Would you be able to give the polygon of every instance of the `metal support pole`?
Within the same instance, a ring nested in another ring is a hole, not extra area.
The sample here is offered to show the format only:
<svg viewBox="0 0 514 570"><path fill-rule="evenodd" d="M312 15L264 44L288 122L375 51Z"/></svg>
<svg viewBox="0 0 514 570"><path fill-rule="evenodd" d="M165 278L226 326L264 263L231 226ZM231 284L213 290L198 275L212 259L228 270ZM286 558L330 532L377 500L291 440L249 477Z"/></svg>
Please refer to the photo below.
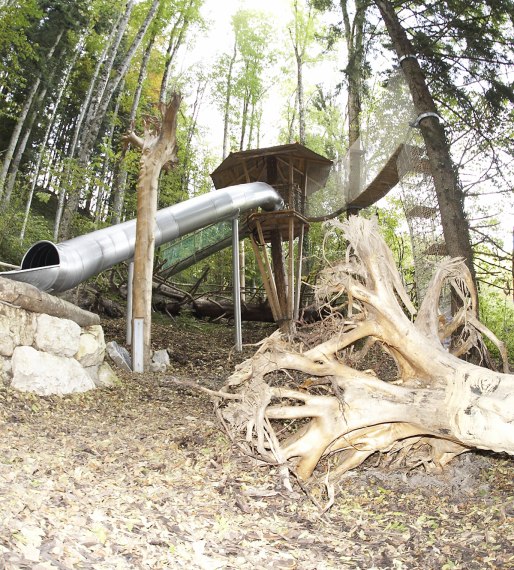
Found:
<svg viewBox="0 0 514 570"><path fill-rule="evenodd" d="M144 373L144 342L143 338L144 330L144 318L133 318L133 331L132 354L132 368L134 372L140 373Z"/></svg>
<svg viewBox="0 0 514 570"><path fill-rule="evenodd" d="M237 352L242 352L242 337L241 314L241 300L239 254L239 221L237 216L232 219L232 238L233 282L233 294L234 314L235 336L235 348Z"/></svg>
<svg viewBox="0 0 514 570"><path fill-rule="evenodd" d="M129 347L132 343L132 305L133 301L132 297L133 293L133 287L134 265L133 261L130 261L128 269L127 299L126 314L126 343Z"/></svg>

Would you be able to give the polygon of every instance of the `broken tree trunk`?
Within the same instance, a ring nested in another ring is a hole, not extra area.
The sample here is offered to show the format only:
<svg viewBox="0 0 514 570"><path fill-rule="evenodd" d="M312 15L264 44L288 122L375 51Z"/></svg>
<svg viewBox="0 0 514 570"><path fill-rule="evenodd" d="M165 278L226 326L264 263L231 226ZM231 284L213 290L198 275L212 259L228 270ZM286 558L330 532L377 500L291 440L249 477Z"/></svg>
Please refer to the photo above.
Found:
<svg viewBox="0 0 514 570"><path fill-rule="evenodd" d="M136 319L143 322L142 369L134 370L140 372L147 370L150 362L151 342L151 308L153 264L155 245L155 222L157 207L157 195L159 175L163 167L168 164L172 166L177 163L177 150L176 139L177 117L181 99L180 94L174 93L168 105L159 105L162 116L162 123L158 128L158 132L152 132L146 128L144 138L138 136L132 131L126 137L127 141L143 149L140 164L140 171L137 187L138 194L137 207L136 240L134 254L133 313L133 323Z"/></svg>
<svg viewBox="0 0 514 570"><path fill-rule="evenodd" d="M393 259L374 222L358 217L352 217L343 224L338 223L349 243L345 260L324 270L317 293L320 301L330 301L339 310L320 322L310 334L288 340L278 332L267 339L254 356L239 366L221 390L228 396L217 400L218 415L231 435L249 453L267 462L290 467L302 479L307 480L316 469L327 469L334 478L357 466L373 453L380 452L393 463L441 468L455 456L474 447L514 454L514 375L508 374L508 364L505 357L502 374L461 360L445 348L445 340L456 330L461 331L461 341L455 350L460 355L474 346L481 347L481 334L486 333L505 355L504 347L476 318L476 296L471 275L462 259L445 259L437 268L425 298L417 314L404 289ZM395 378L382 378L372 371L352 368L367 351L370 343L380 346L396 365ZM450 284L461 298L464 305L449 324L441 320L438 307L441 290L446 282Z"/></svg>

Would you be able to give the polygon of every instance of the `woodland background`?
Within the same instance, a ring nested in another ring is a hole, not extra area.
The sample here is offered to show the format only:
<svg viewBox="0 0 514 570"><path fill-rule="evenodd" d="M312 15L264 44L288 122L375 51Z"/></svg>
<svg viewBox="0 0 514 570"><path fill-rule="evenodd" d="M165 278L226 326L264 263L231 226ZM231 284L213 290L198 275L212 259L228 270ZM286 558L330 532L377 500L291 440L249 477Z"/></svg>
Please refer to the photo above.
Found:
<svg viewBox="0 0 514 570"><path fill-rule="evenodd" d="M358 129L366 129L379 105L380 90L399 66L376 4L364 1L292 0L288 21L269 13L239 8L231 17L231 37L214 43L204 61L188 65L188 56L213 27L212 6L201 0L88 1L42 0L4 0L0 2L0 211L0 260L18 265L27 246L39 239L61 240L135 217L136 189L140 150L131 148L123 137L130 129L140 132L158 118L157 104L177 90L184 94L178 126L179 166L161 175L159 208L211 190L209 174L229 152L298 141L333 160L337 172ZM509 0L490 2L454 0L443 2L382 3L393 7L414 48L446 131L460 183L481 297L481 318L514 351L510 234L505 229L505 214L512 211L513 140L513 69L514 4ZM376 215L408 286L413 283L412 253L400 198L393 194L362 215ZM231 281L230 252L223 252L181 274L182 282L194 281L209 266L206 282L217 285ZM322 226L314 224L309 234L310 274L304 277L313 283L324 258L338 258L340 243L327 241L323 252ZM259 285L258 272L248 254L246 272L247 285ZM269 140L272 121L276 140Z"/></svg>

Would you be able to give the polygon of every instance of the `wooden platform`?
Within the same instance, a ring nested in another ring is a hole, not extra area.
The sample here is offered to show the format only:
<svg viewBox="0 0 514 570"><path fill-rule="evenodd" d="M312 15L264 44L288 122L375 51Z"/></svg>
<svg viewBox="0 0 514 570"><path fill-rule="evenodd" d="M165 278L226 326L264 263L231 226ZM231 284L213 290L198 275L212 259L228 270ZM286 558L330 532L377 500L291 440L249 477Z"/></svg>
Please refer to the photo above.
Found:
<svg viewBox="0 0 514 570"><path fill-rule="evenodd" d="M283 240L285 241L289 240L290 234L290 228L292 224L293 238L295 239L307 231L309 225L306 219L296 211L292 210L285 210L276 212L256 213L250 215L248 219L248 227L250 231L255 237L257 242L261 241L259 233L259 225L262 232L265 243L270 243L272 232L278 230Z"/></svg>

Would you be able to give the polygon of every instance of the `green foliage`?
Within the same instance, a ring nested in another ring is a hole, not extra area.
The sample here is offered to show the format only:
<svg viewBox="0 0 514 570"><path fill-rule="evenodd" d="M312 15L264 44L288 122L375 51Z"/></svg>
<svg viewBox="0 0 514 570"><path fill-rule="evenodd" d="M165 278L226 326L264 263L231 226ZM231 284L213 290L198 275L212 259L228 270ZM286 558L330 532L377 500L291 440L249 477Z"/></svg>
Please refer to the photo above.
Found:
<svg viewBox="0 0 514 570"><path fill-rule="evenodd" d="M37 192L35 195L38 200L46 204L50 201L51 197L50 194L42 192Z"/></svg>
<svg viewBox="0 0 514 570"><path fill-rule="evenodd" d="M32 213L28 222L25 235L25 240L22 244L19 238L24 216L24 212L19 201L14 200L2 213L0 217L0 261L9 263L19 265L23 256L27 249L27 244L31 244L41 240L52 240L52 222L46 217L39 213Z"/></svg>
<svg viewBox="0 0 514 570"><path fill-rule="evenodd" d="M211 80L215 87L213 98L221 112L229 111L227 119L231 151L253 147L258 139L262 111L261 106L266 92L270 86L269 70L275 60L274 39L274 28L272 20L262 12L247 10L240 10L232 17L232 27L234 34L234 53L221 55L214 67Z"/></svg>
<svg viewBox="0 0 514 570"><path fill-rule="evenodd" d="M479 297L480 309L480 320L501 340L505 343L509 356L510 362L514 362L514 302L511 296L507 296L502 292L492 288L486 288L482 287ZM497 348L485 338L491 352L497 357L499 356Z"/></svg>
<svg viewBox="0 0 514 570"><path fill-rule="evenodd" d="M338 162L342 160L346 151L347 145L346 136L345 119L336 93L325 91L321 85L318 85L310 97L310 105L307 114L307 127L306 146L312 150L336 162Z"/></svg>

